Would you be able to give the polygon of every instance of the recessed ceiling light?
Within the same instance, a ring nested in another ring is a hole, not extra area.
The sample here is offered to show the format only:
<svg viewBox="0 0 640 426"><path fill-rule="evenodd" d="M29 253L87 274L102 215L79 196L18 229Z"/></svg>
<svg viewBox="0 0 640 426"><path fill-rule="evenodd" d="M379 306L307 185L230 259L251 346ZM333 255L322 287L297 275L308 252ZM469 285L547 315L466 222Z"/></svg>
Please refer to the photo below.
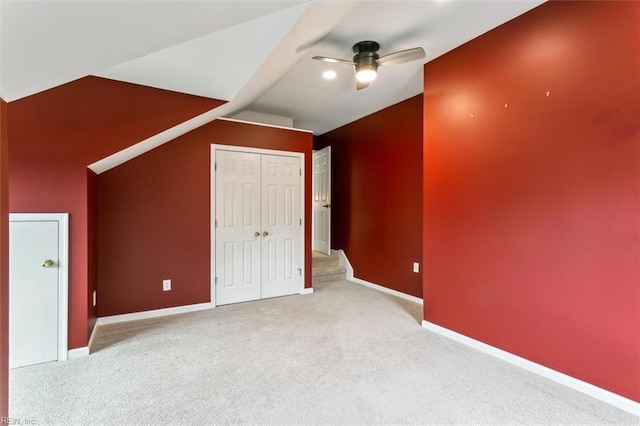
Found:
<svg viewBox="0 0 640 426"><path fill-rule="evenodd" d="M331 70L328 70L323 72L323 78L328 79L326 80L331 80L336 78L337 74L335 71Z"/></svg>

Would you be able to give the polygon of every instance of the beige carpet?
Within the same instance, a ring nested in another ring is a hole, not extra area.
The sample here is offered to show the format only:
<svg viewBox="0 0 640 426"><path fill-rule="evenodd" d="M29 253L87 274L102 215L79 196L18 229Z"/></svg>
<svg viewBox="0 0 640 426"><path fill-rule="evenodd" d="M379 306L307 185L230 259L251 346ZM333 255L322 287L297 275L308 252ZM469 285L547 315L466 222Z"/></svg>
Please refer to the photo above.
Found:
<svg viewBox="0 0 640 426"><path fill-rule="evenodd" d="M16 369L10 373L10 415L42 424L207 424L224 423L269 424L640 424L637 417L420 328L421 306L345 281L317 285L314 293L220 307L210 310L164 318L100 327L92 354L87 358Z"/></svg>

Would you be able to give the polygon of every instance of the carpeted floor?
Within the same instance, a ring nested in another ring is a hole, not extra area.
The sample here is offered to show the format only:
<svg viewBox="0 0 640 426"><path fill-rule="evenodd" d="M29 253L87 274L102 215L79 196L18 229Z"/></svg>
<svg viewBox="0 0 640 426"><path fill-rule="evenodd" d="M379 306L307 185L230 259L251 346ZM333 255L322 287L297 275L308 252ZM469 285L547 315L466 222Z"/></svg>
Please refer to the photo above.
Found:
<svg viewBox="0 0 640 426"><path fill-rule="evenodd" d="M572 390L420 328L421 306L345 281L316 285L315 293L219 307L211 310L100 327L90 357L11 370L10 376L10 416L43 424L345 424L638 424L639 418Z"/></svg>

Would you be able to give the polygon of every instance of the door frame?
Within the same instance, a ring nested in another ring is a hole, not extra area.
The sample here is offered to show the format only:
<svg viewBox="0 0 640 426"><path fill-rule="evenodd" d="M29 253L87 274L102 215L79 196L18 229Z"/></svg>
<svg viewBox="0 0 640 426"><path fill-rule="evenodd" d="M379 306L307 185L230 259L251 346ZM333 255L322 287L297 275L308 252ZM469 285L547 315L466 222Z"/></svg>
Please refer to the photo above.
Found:
<svg viewBox="0 0 640 426"><path fill-rule="evenodd" d="M216 183L215 162L216 154L217 150L284 156L293 157L298 157L300 161L301 176L300 195L300 207L301 217L300 236L301 248L300 252L301 278L300 294L304 291L305 285L305 253L306 249L305 242L305 225L306 221L305 200L305 154L301 152L286 151L219 144L211 144L210 155L210 251L211 255L210 260L211 269L210 284L210 298L212 307L217 306L215 297L216 257L216 238L215 219L216 207L215 198Z"/></svg>
<svg viewBox="0 0 640 426"><path fill-rule="evenodd" d="M68 304L69 248L69 213L10 213L9 218L9 222L40 222L45 221L58 223L58 331L58 361L63 361L68 359ZM11 302L9 299L9 307L11 310ZM9 246L9 254L12 249Z"/></svg>

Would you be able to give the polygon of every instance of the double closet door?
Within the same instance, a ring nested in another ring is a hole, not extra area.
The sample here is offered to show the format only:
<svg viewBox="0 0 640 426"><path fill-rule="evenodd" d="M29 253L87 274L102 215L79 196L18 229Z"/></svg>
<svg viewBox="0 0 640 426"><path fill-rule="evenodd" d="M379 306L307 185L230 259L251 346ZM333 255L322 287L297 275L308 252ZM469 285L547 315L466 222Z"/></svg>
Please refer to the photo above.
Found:
<svg viewBox="0 0 640 426"><path fill-rule="evenodd" d="M299 157L220 150L216 150L215 161L215 275L216 305L220 305L299 293L303 287L302 267L301 168Z"/></svg>

